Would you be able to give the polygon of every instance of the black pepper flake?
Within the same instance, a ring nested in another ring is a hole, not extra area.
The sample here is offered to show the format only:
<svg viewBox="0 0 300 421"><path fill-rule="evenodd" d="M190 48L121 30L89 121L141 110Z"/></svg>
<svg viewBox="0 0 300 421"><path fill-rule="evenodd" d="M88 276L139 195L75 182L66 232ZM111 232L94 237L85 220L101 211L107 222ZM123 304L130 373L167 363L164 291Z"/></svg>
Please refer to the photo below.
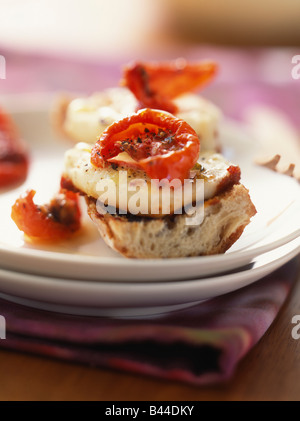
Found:
<svg viewBox="0 0 300 421"><path fill-rule="evenodd" d="M111 166L113 170L117 170L118 168L118 164L114 163L111 163Z"/></svg>

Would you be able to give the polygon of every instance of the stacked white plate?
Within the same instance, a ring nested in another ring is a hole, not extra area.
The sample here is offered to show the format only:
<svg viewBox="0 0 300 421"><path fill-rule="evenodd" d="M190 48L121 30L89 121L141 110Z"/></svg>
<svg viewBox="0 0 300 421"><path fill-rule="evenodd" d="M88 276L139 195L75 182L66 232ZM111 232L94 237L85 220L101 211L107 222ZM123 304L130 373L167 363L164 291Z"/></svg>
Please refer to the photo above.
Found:
<svg viewBox="0 0 300 421"><path fill-rule="evenodd" d="M153 260L126 259L108 248L104 243L88 217L84 218L83 234L57 246L49 246L25 243L22 234L10 218L11 207L18 196L29 187L37 191L35 200L40 203L47 202L58 189L64 152L71 145L55 137L49 123L47 111L15 111L13 115L24 137L30 146L32 159L30 173L26 183L16 189L0 192L0 297L37 308L73 314L118 317L138 317L158 314L194 305L203 300L236 290L260 279L284 264L300 252L300 185L293 179L253 164L258 145L248 135L246 128L228 121L222 131L223 153L227 158L241 167L243 184L249 189L252 200L257 209L257 214L234 246L223 255L207 256L177 259Z"/></svg>

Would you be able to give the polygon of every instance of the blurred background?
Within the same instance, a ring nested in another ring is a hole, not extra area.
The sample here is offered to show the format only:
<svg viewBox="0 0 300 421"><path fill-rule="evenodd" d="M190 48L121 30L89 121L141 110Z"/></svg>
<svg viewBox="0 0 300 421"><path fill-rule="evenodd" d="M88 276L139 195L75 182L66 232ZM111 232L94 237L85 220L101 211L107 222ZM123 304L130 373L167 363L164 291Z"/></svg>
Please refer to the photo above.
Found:
<svg viewBox="0 0 300 421"><path fill-rule="evenodd" d="M32 51L37 51L98 56L110 56L145 52L152 53L186 43L210 43L251 46L256 45L300 45L300 5L298 0L243 0L229 0L225 2L221 0L110 0L1 0L0 31L0 40L2 45L17 48L25 48Z"/></svg>
<svg viewBox="0 0 300 421"><path fill-rule="evenodd" d="M55 0L1 0L0 31L0 41L2 45L37 52L53 52L62 54L105 57L136 52L145 47L159 45L158 38L158 31L163 27L164 13L160 13L160 3L155 0Z"/></svg>
<svg viewBox="0 0 300 421"><path fill-rule="evenodd" d="M84 0L1 0L0 31L0 45L35 51L75 54L103 57L136 54L154 54L185 44L213 43L223 45L258 46L300 46L300 4L298 0L229 0L225 1L218 0Z"/></svg>
<svg viewBox="0 0 300 421"><path fill-rule="evenodd" d="M168 7L169 13L168 25L172 32L178 34L180 38L188 41L199 42L203 41L224 44L251 46L256 45L264 46L293 45L299 45L300 33L299 19L300 15L300 5L298 0L245 0L241 1L237 0L228 0L224 1L216 0L163 0Z"/></svg>
<svg viewBox="0 0 300 421"><path fill-rule="evenodd" d="M299 126L300 98L300 80L292 79L292 58L300 53L300 0L208 0L4 0L0 0L0 54L6 58L6 80L0 80L0 94L18 95L22 93L38 94L60 91L72 91L90 93L119 83L122 65L133 59L138 60L154 59L161 60L182 57L193 60L208 58L216 60L220 66L220 73L214 84L205 89L204 95L216 102L231 117L240 118L248 105L260 103L289 111L289 117Z"/></svg>
<svg viewBox="0 0 300 421"><path fill-rule="evenodd" d="M0 33L1 44L16 48L25 48L32 51L52 51L71 54L79 54L89 56L112 56L120 54L140 53L145 50L152 53L183 43L215 43L225 45L299 45L300 35L300 5L298 0L266 0L262 1L216 0L205 1L201 0L79 0L1 0Z"/></svg>

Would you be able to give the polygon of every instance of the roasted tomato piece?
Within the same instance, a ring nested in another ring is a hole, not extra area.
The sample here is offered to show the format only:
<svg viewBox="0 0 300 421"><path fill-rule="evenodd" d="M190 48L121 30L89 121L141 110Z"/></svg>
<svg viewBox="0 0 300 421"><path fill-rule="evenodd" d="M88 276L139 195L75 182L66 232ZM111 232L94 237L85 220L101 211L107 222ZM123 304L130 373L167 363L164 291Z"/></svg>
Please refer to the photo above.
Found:
<svg viewBox="0 0 300 421"><path fill-rule="evenodd" d="M91 161L94 166L99 167L104 167L109 163L116 163L141 169L145 171L150 178L161 180L165 178L170 180L175 179L183 180L189 177L189 171L196 163L199 155L200 147L200 141L195 131L184 121L175 117L168 113L161 111L149 109L144 109L132 115L114 123L103 132L98 141L93 148L91 156ZM118 158L118 155L125 151L133 160L129 162Z"/></svg>
<svg viewBox="0 0 300 421"><path fill-rule="evenodd" d="M135 96L139 103L138 109L145 108L161 109L174 114L177 110L176 105L171 100L182 94L202 88L209 83L213 79L217 72L217 64L210 61L205 61L194 63L189 63L183 59L176 59L178 60L162 63L148 63L136 62L131 64L124 68L124 72L122 84L128 87Z"/></svg>
<svg viewBox="0 0 300 421"><path fill-rule="evenodd" d="M81 214L77 194L70 191L62 191L53 198L49 204L38 206L33 201L36 192L33 190L29 190L24 195L17 199L12 208L11 216L18 228L26 234L29 238L50 241L62 240L69 237L80 228L80 218Z"/></svg>
<svg viewBox="0 0 300 421"><path fill-rule="evenodd" d="M21 140L15 125L10 116L1 109L0 110L0 188L7 187L25 180L28 170L28 157L26 149L22 140Z"/></svg>

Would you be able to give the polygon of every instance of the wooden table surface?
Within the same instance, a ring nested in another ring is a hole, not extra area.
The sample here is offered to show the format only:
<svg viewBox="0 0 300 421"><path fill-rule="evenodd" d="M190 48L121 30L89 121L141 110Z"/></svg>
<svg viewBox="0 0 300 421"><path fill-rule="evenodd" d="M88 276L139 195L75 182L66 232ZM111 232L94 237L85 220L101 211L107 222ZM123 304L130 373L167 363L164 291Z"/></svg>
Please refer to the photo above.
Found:
<svg viewBox="0 0 300 421"><path fill-rule="evenodd" d="M241 362L233 379L226 384L208 387L198 387L116 371L109 369L98 369L71 363L54 360L49 358L8 351L0 350L0 400L61 400L65 401L86 400L110 401L131 400L135 401L186 400L300 400L300 340L293 339L291 335L292 325L291 320L293 316L300 313L300 275L298 280L276 319L262 339Z"/></svg>

